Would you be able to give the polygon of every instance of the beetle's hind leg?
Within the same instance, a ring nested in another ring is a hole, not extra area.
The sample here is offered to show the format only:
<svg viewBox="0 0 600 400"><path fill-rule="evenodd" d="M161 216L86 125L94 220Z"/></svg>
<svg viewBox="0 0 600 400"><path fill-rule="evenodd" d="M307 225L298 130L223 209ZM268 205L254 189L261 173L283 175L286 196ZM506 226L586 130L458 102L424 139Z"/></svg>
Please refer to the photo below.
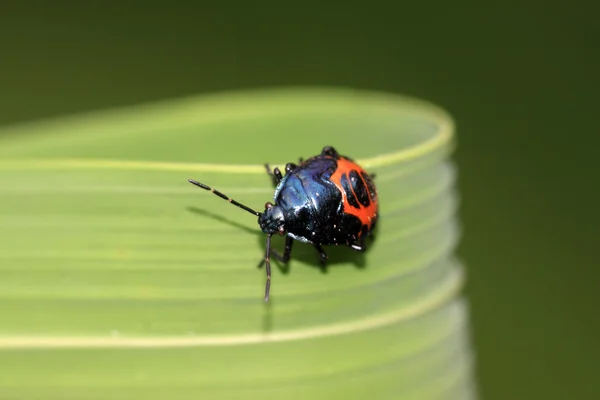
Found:
<svg viewBox="0 0 600 400"><path fill-rule="evenodd" d="M357 241L350 245L350 247L354 250L362 252L367 250L367 242L366 237L361 237L361 238L357 240ZM375 240L375 235L372 231L368 237L372 239L370 240Z"/></svg>
<svg viewBox="0 0 600 400"><path fill-rule="evenodd" d="M267 174L272 178L274 186L276 186L280 183L283 178L282 174L278 167L277 167L273 170L272 171L268 163L265 166Z"/></svg>
<svg viewBox="0 0 600 400"><path fill-rule="evenodd" d="M350 247L355 250L355 251L362 252L366 251L367 247L366 242L364 236L363 238L359 239L353 244ZM369 236L373 236L372 234Z"/></svg>

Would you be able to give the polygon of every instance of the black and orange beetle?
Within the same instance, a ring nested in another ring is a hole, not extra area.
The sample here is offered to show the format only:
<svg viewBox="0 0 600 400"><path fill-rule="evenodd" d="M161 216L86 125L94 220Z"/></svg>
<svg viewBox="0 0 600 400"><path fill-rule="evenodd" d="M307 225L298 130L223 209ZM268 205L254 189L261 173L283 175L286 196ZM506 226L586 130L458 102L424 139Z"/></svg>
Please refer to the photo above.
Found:
<svg viewBox="0 0 600 400"><path fill-rule="evenodd" d="M260 264L266 264L267 278L265 292L265 302L269 299L271 274L270 263L271 254L283 263L287 263L290 257L294 240L312 244L318 252L321 261L325 262L327 255L322 248L323 245L346 245L358 251L366 250L365 240L373 231L378 219L378 194L371 176L350 158L339 155L332 146L323 147L321 154L302 161L298 165L291 163L285 165L285 177L277 167L273 171L266 165L267 172L273 179L276 186L273 203L267 202L263 213L258 212L218 191L206 185L191 179L190 183L209 191L258 217L258 223L263 232L267 234L265 259ZM286 235L285 249L283 255L271 249L271 238L273 234Z"/></svg>

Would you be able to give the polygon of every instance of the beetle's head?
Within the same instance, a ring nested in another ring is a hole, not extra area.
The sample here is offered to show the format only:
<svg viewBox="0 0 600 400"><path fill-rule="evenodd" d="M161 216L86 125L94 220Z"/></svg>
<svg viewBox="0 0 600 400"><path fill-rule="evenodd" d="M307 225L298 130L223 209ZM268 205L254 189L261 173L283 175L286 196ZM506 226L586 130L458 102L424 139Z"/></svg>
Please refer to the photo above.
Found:
<svg viewBox="0 0 600 400"><path fill-rule="evenodd" d="M264 233L269 234L275 234L284 235L285 231L285 220L282 208L271 203L265 203L265 211L259 216L258 221L260 227Z"/></svg>

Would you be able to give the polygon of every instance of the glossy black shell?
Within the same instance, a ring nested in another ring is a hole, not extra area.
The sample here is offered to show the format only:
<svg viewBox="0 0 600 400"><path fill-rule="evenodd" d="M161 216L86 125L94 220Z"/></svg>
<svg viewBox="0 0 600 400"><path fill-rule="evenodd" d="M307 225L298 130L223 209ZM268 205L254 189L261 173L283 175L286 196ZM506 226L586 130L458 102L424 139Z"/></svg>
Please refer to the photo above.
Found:
<svg viewBox="0 0 600 400"><path fill-rule="evenodd" d="M356 242L363 225L358 217L343 212L342 194L336 185L330 181L330 176L337 170L337 162L334 158L316 157L306 161L285 175L277 187L274 196L274 203L281 208L284 214L286 234L302 242L326 245L351 245Z"/></svg>

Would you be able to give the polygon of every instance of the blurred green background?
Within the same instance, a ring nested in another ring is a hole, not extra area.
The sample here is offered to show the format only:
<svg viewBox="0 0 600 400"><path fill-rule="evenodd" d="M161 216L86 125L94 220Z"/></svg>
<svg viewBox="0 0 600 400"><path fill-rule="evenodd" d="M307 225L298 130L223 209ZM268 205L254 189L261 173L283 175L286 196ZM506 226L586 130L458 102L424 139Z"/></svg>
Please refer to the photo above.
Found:
<svg viewBox="0 0 600 400"><path fill-rule="evenodd" d="M0 7L0 125L36 119L198 93L279 85L340 85L402 93L432 101L447 109L457 120L459 147L454 158L458 164L464 234L459 254L468 264L469 281L466 293L470 301L474 344L478 358L478 381L484 399L585 399L600 393L600 384L595 376L600 366L599 266L596 248L600 235L598 147L600 143L596 113L600 65L598 3L568 3L529 0L489 5L460 0L441 4L388 2L307 3L296 5L236 2L182 6L177 3L131 2L116 4L105 2L4 2Z"/></svg>

